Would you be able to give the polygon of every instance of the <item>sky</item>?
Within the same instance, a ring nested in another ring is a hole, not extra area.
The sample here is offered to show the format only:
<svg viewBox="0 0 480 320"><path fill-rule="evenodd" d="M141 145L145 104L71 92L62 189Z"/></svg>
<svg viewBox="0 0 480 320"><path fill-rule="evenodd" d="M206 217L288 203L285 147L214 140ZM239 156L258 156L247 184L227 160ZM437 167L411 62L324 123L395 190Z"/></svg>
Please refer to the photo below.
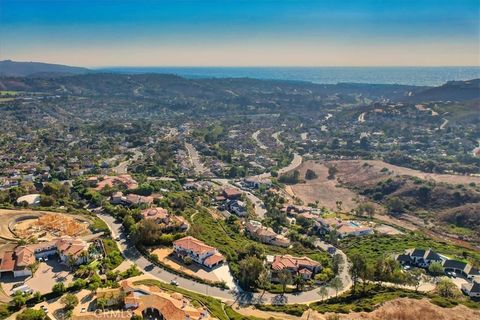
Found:
<svg viewBox="0 0 480 320"><path fill-rule="evenodd" d="M0 0L0 60L37 61L92 67L125 66L476 66L480 65L480 0L294 0L290 1L206 0L191 1L117 0L58 0L54 1L32 0Z"/></svg>

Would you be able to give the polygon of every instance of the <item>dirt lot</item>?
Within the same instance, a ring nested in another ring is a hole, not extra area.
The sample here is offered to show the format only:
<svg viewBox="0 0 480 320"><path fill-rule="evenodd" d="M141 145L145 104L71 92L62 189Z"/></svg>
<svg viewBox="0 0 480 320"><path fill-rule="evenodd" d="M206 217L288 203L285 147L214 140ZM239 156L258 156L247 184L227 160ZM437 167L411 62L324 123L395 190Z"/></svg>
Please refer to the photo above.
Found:
<svg viewBox="0 0 480 320"><path fill-rule="evenodd" d="M9 228L9 224L14 221L14 220L23 216L28 216L37 217L43 215L55 213L55 212L40 211L26 210L16 210L0 209L0 236L3 240L12 241L17 241L16 236L11 232ZM72 216L76 219L89 222L88 218L81 216ZM20 223L20 227L21 226L32 222L26 222ZM87 230L83 235L92 234ZM66 214L62 213L56 213L62 215L71 216Z"/></svg>
<svg viewBox="0 0 480 320"><path fill-rule="evenodd" d="M401 298L387 302L381 307L373 312L367 313L363 312L359 313L341 314L339 319L344 320L387 320L385 319L398 320L417 319L426 320L451 320L480 319L480 311L471 309L461 305L453 308L442 308L431 303L427 299L417 300L405 298ZM326 315L311 312L308 319L313 320L322 320L326 319ZM301 319L307 319L305 313Z"/></svg>
<svg viewBox="0 0 480 320"><path fill-rule="evenodd" d="M342 201L342 211L347 212L357 207L357 204L352 200L358 196L353 192L346 188L338 187L336 180L327 180L328 172L328 168L322 163L314 161L306 161L300 165L297 169L300 173L300 177L303 178L307 169L311 169L316 173L318 177L312 180L308 180L304 183L287 186L286 190L290 195L295 196L304 202L305 205L319 201L319 207L323 206L331 210L337 210L336 201Z"/></svg>
<svg viewBox="0 0 480 320"><path fill-rule="evenodd" d="M388 169L392 175L405 175L414 176L424 180L433 180L437 182L441 182L453 184L468 184L472 182L479 184L480 182L480 177L466 176L446 174L437 174L427 173L416 170L389 164L379 160L338 160L328 162L335 165L340 172L336 175L346 182L353 183L362 183L366 184L375 183L389 175L387 172L380 172L384 168ZM365 162L369 164L369 166L364 166Z"/></svg>

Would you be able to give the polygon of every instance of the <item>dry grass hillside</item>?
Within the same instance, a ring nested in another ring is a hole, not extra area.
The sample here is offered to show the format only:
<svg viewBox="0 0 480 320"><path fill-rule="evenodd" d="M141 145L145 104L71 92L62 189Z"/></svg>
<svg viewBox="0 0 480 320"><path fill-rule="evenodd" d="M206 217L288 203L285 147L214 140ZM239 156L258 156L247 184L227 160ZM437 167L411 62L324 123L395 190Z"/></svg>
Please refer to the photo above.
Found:
<svg viewBox="0 0 480 320"><path fill-rule="evenodd" d="M384 303L381 307L370 313L363 312L346 314L346 315L341 314L339 319L342 320L467 320L465 319L473 320L480 319L480 311L471 309L461 305L453 308L442 308L431 303L427 300L417 300L405 298L401 298ZM325 320L328 316L312 312L309 316L309 320ZM304 314L303 319L307 319Z"/></svg>

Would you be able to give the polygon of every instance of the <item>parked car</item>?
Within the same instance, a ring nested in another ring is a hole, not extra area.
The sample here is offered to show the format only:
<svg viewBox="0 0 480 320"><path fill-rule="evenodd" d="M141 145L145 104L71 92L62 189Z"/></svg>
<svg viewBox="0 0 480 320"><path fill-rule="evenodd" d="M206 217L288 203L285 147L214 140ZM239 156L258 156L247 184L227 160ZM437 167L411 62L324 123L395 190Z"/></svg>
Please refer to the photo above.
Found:
<svg viewBox="0 0 480 320"><path fill-rule="evenodd" d="M180 285L179 284L176 280L172 280L171 282L170 280L170 284L176 286Z"/></svg>

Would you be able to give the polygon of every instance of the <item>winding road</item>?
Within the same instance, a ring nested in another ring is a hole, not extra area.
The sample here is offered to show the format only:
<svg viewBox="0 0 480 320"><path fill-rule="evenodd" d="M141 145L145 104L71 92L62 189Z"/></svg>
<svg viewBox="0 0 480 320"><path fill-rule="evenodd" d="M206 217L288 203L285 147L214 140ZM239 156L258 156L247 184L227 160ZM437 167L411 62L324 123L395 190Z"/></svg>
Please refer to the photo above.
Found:
<svg viewBox="0 0 480 320"><path fill-rule="evenodd" d="M161 281L168 283L174 280L178 282L179 287L201 294L214 297L226 302L232 302L236 301L239 305L262 304L280 304L309 303L317 301L321 298L318 294L318 289L296 293L280 295L266 292L263 294L244 291L238 286L232 290L226 290L193 281L176 275L153 264L144 257L128 240L122 230L121 223L117 222L114 217L98 212L97 216L105 222L111 231L113 238L121 238L117 243L120 250L125 258L135 264L145 273ZM338 294L349 290L352 284L349 275L347 265L344 263L340 268L340 272L339 276L343 283L343 288ZM328 293L327 298L335 297L336 293L333 288L327 287ZM315 244L318 248L324 248L328 245L318 240ZM345 254L337 249L337 253L343 256L343 261L347 261Z"/></svg>

